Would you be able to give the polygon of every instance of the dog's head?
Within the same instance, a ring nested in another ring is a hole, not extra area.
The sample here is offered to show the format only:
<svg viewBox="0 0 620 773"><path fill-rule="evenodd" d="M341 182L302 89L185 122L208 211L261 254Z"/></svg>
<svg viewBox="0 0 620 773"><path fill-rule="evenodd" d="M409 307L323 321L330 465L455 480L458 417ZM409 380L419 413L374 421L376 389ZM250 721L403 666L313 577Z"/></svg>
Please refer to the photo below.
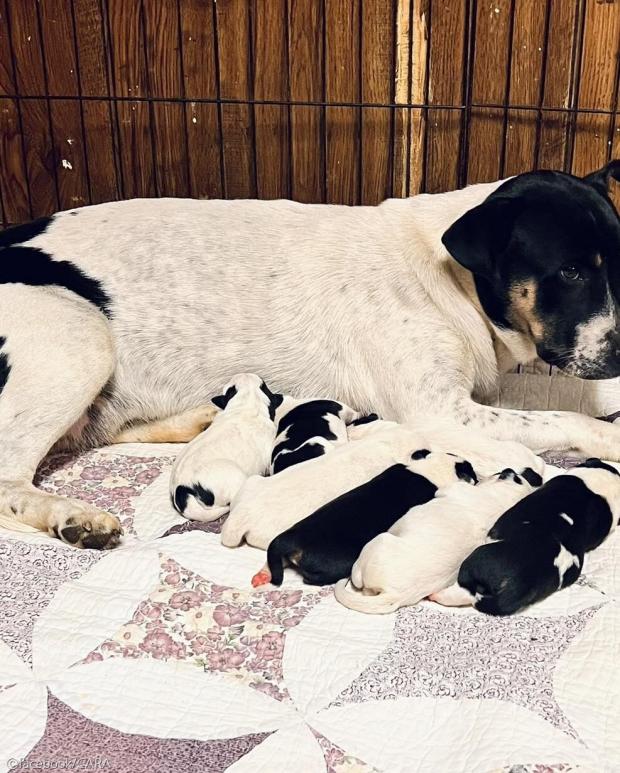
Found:
<svg viewBox="0 0 620 773"><path fill-rule="evenodd" d="M274 419L276 408L283 402L283 396L280 394L272 393L260 376L252 373L241 373L234 376L231 380L224 388L223 393L212 398L212 402L221 410L225 410L229 402L238 395L246 400L251 396L256 396L268 407L270 418Z"/></svg>
<svg viewBox="0 0 620 773"><path fill-rule="evenodd" d="M524 334L535 346L539 357L573 375L594 380L620 375L620 219L608 196L609 178L620 179L620 160L582 179L561 172L541 171L523 174L506 181L481 204L465 213L444 233L442 240L449 253L463 266L472 272L480 302L486 314L496 326Z"/></svg>

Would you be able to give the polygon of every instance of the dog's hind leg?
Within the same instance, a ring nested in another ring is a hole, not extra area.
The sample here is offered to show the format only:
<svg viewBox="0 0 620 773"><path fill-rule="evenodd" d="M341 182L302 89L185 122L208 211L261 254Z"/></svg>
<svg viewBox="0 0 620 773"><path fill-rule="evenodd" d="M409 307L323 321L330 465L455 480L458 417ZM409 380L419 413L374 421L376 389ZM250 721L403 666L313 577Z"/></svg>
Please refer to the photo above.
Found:
<svg viewBox="0 0 620 773"><path fill-rule="evenodd" d="M184 443L192 440L210 425L218 411L214 404L206 404L196 408L162 419L130 426L122 430L111 441L115 443L159 443L172 442Z"/></svg>
<svg viewBox="0 0 620 773"><path fill-rule="evenodd" d="M118 519L87 504L38 491L31 483L38 464L53 445L79 421L107 382L114 368L114 353L108 323L102 313L86 301L63 290L14 284L0 285L0 340L2 344L0 363L0 438L0 516L5 527L15 522L16 530L23 524L46 532L79 547L107 548L117 544L121 531Z"/></svg>

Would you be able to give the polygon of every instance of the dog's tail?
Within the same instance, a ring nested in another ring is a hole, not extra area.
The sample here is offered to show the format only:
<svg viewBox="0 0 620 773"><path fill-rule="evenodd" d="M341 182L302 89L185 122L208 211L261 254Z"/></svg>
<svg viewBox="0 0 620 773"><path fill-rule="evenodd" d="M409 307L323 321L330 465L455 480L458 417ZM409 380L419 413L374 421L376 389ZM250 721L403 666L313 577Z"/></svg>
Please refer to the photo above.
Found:
<svg viewBox="0 0 620 773"><path fill-rule="evenodd" d="M351 580L343 579L336 583L335 590L336 599L347 608L357 611L369 614L385 614L390 613L398 609L402 602L401 597L385 592L380 592L373 595L367 595L353 584Z"/></svg>
<svg viewBox="0 0 620 773"><path fill-rule="evenodd" d="M287 552L285 544L280 535L272 540L267 549L267 564L271 577L271 584L279 586L283 583L284 564Z"/></svg>

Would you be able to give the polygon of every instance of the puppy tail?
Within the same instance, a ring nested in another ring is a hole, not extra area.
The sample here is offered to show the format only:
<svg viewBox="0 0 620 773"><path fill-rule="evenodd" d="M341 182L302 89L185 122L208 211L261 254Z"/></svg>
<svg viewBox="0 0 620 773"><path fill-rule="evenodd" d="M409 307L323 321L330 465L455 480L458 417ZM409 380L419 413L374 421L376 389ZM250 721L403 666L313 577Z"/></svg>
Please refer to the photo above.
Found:
<svg viewBox="0 0 620 773"><path fill-rule="evenodd" d="M344 606L353 610L369 614L385 614L390 613L398 609L400 605L400 599L391 594L383 593L379 593L375 595L365 595L362 590L355 587L350 580L344 579L337 582L335 588L335 598Z"/></svg>
<svg viewBox="0 0 620 773"><path fill-rule="evenodd" d="M269 545L267 551L267 564L271 577L271 583L279 587L283 581L284 564L285 554L284 547L279 537L276 537Z"/></svg>

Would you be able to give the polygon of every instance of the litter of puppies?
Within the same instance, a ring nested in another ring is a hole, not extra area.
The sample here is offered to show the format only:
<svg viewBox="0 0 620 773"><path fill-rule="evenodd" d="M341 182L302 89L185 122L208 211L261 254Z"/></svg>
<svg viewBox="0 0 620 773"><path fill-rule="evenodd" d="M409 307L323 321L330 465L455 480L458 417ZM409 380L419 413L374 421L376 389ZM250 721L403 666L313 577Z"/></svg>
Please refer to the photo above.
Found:
<svg viewBox="0 0 620 773"><path fill-rule="evenodd" d="M282 584L286 565L299 572L307 584L322 585L336 583L335 596L345 607L372 614L388 613L426 598L447 606L470 605L487 614L509 615L575 582L581 573L585 554L599 546L614 529L620 517L620 472L610 464L594 458L544 483L545 463L527 448L515 442L493 440L441 419L429 418L404 424L381 420L376 414L363 415L341 402L327 399L300 399L273 393L260 377L247 373L236 376L213 401L221 410L210 427L189 443L175 461L169 485L174 508L190 520L211 521L228 514L221 531L221 543L230 549L245 543L267 551L266 564L250 579L253 586Z"/></svg>

